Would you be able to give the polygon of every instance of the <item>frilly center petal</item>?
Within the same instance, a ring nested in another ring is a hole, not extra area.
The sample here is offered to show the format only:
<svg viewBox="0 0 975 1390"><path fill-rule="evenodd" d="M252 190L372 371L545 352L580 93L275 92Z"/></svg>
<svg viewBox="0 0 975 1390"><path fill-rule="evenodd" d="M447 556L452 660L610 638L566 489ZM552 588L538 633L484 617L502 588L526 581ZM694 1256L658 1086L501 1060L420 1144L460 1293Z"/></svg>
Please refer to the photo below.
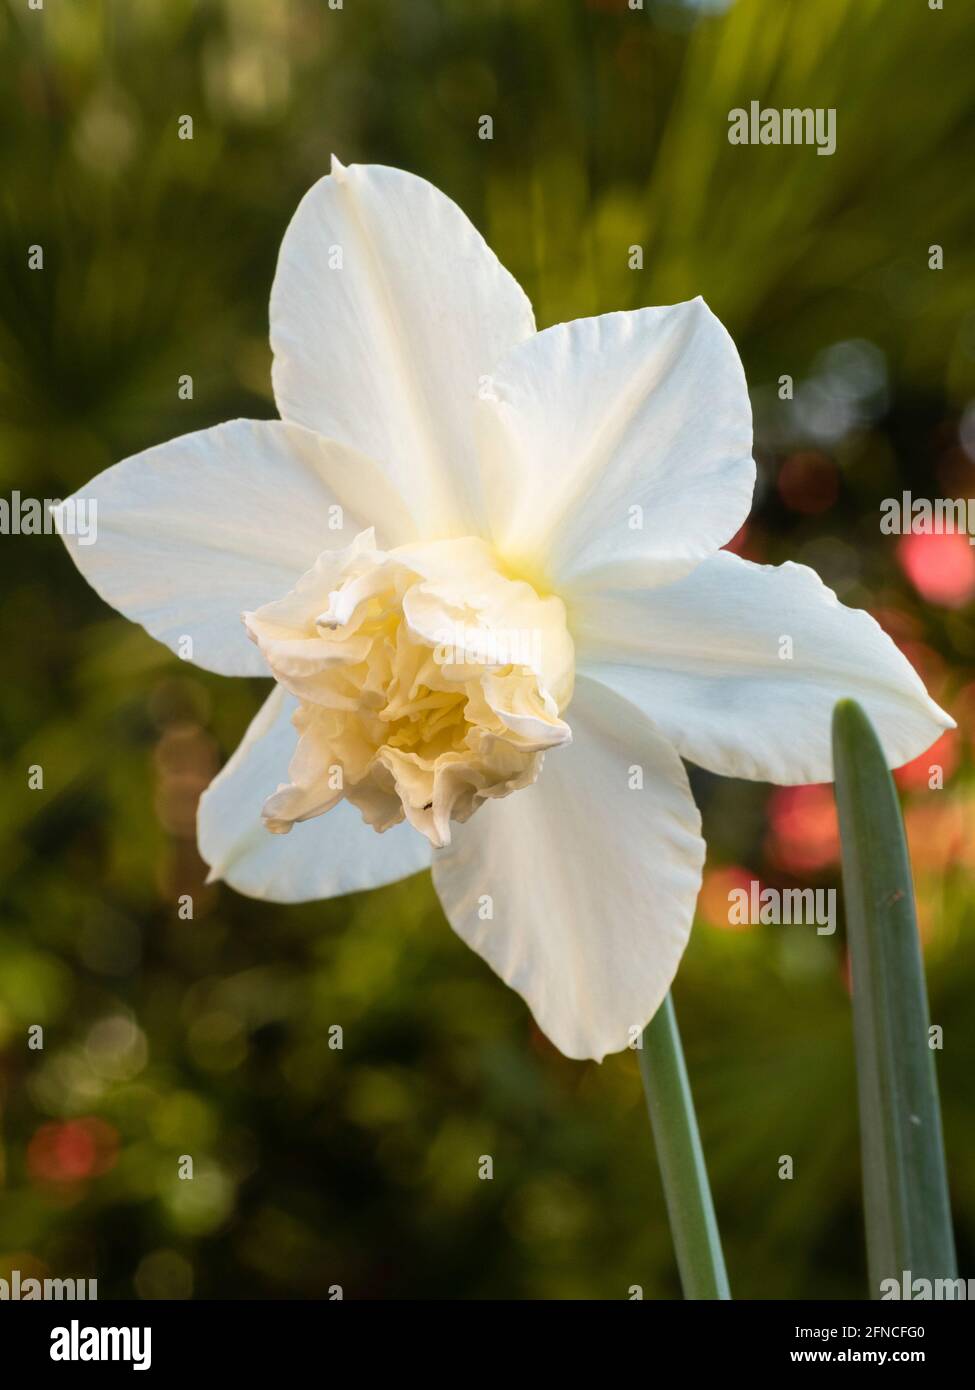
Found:
<svg viewBox="0 0 975 1390"><path fill-rule="evenodd" d="M368 824L381 832L405 819L440 849L450 843L450 821L466 821L487 799L503 797L536 781L545 751L571 742L571 730L561 716L572 696L575 655L561 599L539 596L527 582L505 576L483 540L464 538L378 550L372 530L362 532L347 549L323 552L289 594L243 617L276 680L300 700L294 719L299 741L289 769L290 781L268 797L262 812L268 830L285 834L295 822L323 814L344 798L357 807Z"/></svg>

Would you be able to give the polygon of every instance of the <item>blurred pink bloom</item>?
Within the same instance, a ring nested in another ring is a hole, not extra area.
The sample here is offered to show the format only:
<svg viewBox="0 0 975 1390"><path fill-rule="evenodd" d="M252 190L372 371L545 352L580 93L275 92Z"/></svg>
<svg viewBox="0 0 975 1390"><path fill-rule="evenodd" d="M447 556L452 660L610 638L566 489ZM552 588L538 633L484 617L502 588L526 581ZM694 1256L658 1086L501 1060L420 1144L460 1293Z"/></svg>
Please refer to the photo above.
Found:
<svg viewBox="0 0 975 1390"><path fill-rule="evenodd" d="M767 848L771 858L781 867L793 873L816 871L837 862L839 855L839 829L832 787L828 783L776 788L770 796L767 809L770 832Z"/></svg>
<svg viewBox="0 0 975 1390"><path fill-rule="evenodd" d="M910 534L903 537L898 545L898 559L905 573L920 595L927 600L948 607L960 607L970 600L975 593L975 549L964 534L955 532L943 534Z"/></svg>

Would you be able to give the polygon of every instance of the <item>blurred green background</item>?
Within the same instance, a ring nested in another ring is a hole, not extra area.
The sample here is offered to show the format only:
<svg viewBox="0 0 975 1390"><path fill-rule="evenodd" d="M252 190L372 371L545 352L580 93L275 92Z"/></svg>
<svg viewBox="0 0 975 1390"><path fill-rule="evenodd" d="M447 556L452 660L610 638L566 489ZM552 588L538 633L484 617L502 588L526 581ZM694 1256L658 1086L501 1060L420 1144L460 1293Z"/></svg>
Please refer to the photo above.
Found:
<svg viewBox="0 0 975 1390"><path fill-rule="evenodd" d="M974 8L949 0L939 13L920 0L747 0L629 5L626 0L345 0L44 0L5 0L0 12L2 260L0 264L0 496L65 497L110 462L175 435L237 416L272 416L266 308L279 240L298 200L330 158L396 164L428 177L461 204L533 298L539 323L704 295L739 344L754 399L760 480L754 515L735 545L751 558L808 562L850 603L872 609L961 726L902 778L929 976L961 1272L975 1276L975 949L974 549L964 537L883 537L878 507L885 496L975 497L975 185L972 181ZM525 1008L448 929L426 875L377 893L297 908L268 907L204 884L193 833L196 797L232 750L264 695L264 683L218 679L185 666L97 600L54 537L0 536L3 786L0 802L0 1270L98 1276L101 1297L328 1297L497 1298L671 1296L679 1291L634 1055L584 1065L562 1059L533 1027ZM727 888L755 876L774 886L839 883L831 791L772 788L693 775L710 851L697 925L675 990L733 1287L737 1297L862 1297L866 1289L845 942L800 927L728 928ZM728 111L755 98L767 106L836 107L838 151L728 145ZM195 1157L194 1181L176 1179L179 1155ZM479 1155L494 1156L494 1181L477 1179ZM31 244L44 245L43 272L26 268ZM194 376L194 400L177 399L180 374ZM179 895L194 895L194 920L178 919ZM194 116L194 140L176 138L182 114ZM944 789L929 790L930 763L944 767ZM477 139L482 114L494 117L494 140ZM795 400L779 400L781 375L794 377ZM33 1024L44 1026L43 1051L26 1047ZM331 1025L344 1027L344 1050L328 1048ZM794 1180L778 1178L782 1154L794 1157ZM33 764L43 765L44 789L27 788ZM943 246L944 269L929 269L930 246Z"/></svg>

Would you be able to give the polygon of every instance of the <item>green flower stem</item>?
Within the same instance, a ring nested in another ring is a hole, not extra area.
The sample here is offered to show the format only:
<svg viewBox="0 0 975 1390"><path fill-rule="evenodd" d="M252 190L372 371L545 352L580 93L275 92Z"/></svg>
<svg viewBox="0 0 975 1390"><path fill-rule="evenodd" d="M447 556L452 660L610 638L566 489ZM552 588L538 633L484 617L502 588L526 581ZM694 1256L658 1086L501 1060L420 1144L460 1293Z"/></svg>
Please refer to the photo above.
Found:
<svg viewBox="0 0 975 1390"><path fill-rule="evenodd" d="M956 1268L934 1058L929 1045L929 1016L909 860L897 795L877 735L861 707L847 699L836 705L833 718L833 756L842 850L843 881L852 975L853 1018L859 1095L863 1191L871 1298L880 1298L882 1280L893 1278L900 1284L904 1270L917 1279L955 1278Z"/></svg>
<svg viewBox="0 0 975 1390"><path fill-rule="evenodd" d="M679 1272L685 1298L695 1300L717 1300L731 1297L678 1028L670 994L644 1031L638 1058L661 1174Z"/></svg>

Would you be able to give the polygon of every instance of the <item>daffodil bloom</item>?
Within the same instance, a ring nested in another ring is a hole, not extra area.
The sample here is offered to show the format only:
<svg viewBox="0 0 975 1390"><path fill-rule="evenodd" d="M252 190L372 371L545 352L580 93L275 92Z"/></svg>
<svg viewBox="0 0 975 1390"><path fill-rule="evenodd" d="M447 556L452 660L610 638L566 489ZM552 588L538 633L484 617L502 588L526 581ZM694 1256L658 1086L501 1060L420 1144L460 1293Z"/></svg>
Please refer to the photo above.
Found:
<svg viewBox="0 0 975 1390"><path fill-rule="evenodd" d="M831 779L830 712L838 697L858 698L876 726L891 766L916 757L951 723L871 616L843 606L808 567L754 565L722 549L748 515L755 476L748 391L735 345L702 300L584 319L536 331L529 301L458 207L427 182L392 168L335 164L303 199L284 237L269 306L277 421L236 421L178 438L109 468L81 491L99 504L97 544L63 536L83 574L107 602L205 669L231 676L273 675L274 690L199 805L199 847L214 876L257 898L293 903L382 885L428 867L450 924L527 1002L541 1028L567 1056L600 1058L629 1044L665 998L689 934L706 851L682 758L720 774L789 784Z"/></svg>

